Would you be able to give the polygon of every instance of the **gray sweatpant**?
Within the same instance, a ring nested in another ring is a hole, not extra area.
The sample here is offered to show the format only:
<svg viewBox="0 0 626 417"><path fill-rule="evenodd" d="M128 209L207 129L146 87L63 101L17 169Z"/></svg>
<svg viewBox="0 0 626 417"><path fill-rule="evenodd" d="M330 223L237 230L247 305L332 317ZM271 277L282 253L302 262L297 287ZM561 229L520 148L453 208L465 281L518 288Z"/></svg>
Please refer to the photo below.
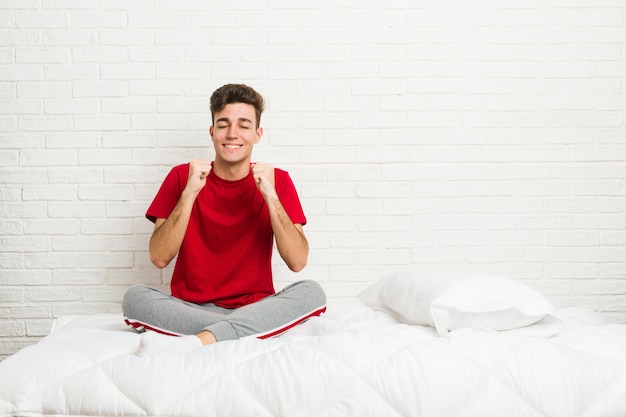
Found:
<svg viewBox="0 0 626 417"><path fill-rule="evenodd" d="M245 336L254 335L260 338L270 337L281 333L311 317L319 315L325 311L326 297L322 287L314 281L307 280L294 283L275 294L251 304L234 309L222 308L211 303L203 304L196 304L180 300L153 288L143 285L136 285L127 290L122 303L122 309L128 324L138 330L153 330L168 334L181 335L197 334L203 331L210 331L220 341L237 339Z"/></svg>

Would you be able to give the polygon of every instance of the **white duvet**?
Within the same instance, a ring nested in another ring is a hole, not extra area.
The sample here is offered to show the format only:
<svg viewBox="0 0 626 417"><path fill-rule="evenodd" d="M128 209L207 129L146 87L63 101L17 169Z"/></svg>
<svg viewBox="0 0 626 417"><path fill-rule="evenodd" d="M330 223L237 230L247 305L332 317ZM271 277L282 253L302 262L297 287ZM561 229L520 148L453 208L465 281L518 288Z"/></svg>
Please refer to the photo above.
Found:
<svg viewBox="0 0 626 417"><path fill-rule="evenodd" d="M280 337L266 340L250 338L208 346L188 354L157 354L141 357L134 355L140 336L125 328L119 316L103 315L59 319L51 335L0 363L0 416L312 416L423 416L427 417L504 416L626 416L626 325L610 324L589 311L572 308L558 310L564 325L556 336L545 338L467 329L454 330L446 337L439 337L433 328L399 323L388 315L357 303L329 306L327 314L310 320Z"/></svg>

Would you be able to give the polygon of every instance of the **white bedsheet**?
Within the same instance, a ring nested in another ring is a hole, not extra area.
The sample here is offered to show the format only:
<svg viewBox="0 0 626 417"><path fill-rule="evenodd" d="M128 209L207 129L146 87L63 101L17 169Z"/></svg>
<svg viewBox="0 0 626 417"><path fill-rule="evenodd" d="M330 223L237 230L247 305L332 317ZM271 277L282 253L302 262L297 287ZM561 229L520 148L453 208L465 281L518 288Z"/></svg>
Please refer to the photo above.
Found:
<svg viewBox="0 0 626 417"><path fill-rule="evenodd" d="M138 346L139 336L125 327L117 315L60 318L50 335L37 344L26 348L0 363L0 416L299 416L456 416L508 416L626 416L626 325L610 324L589 311L573 308L559 309L564 324L558 335L550 338L533 338L514 334L462 329L452 331L449 337L438 337L433 328L400 324L386 314L357 303L330 305L325 316L312 319L278 338L263 340L252 338L218 343L184 355L160 354L139 357L134 354Z"/></svg>

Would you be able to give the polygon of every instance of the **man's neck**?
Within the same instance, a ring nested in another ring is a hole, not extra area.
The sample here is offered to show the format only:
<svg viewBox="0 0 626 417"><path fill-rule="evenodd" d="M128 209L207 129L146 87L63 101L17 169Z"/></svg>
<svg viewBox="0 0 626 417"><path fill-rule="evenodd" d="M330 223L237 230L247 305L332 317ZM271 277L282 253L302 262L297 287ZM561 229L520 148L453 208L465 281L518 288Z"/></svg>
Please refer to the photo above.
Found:
<svg viewBox="0 0 626 417"><path fill-rule="evenodd" d="M224 161L215 160L213 164L213 169L216 175L221 178L228 181L236 181L242 179L247 176L250 170L250 161L245 161L232 164Z"/></svg>

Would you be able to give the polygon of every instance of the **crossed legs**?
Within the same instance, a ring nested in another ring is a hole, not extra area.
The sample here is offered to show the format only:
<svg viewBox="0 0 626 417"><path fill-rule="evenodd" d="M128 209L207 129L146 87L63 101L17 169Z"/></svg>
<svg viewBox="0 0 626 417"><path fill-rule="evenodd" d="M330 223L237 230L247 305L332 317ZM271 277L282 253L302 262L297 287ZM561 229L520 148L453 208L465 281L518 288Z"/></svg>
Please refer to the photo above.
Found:
<svg viewBox="0 0 626 417"><path fill-rule="evenodd" d="M127 323L139 331L152 330L157 333L148 332L142 336L139 354L166 350L183 351L224 340L231 340L253 335L259 338L271 337L281 333L313 316L319 315L325 311L326 298L323 289L316 282L307 280L294 283L275 294L252 304L235 309L227 309L211 304L198 305L180 300L145 285L138 285L130 288L125 294L122 307ZM183 336L178 338L172 338L167 336Z"/></svg>

